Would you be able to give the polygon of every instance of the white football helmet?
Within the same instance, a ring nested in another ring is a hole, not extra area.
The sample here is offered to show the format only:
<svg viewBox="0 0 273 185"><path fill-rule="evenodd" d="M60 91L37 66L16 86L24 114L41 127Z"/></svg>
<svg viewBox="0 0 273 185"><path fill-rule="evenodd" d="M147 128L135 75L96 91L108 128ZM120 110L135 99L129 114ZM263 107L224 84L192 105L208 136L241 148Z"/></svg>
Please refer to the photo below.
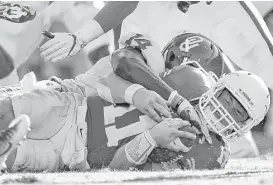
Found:
<svg viewBox="0 0 273 185"><path fill-rule="evenodd" d="M256 75L252 73L245 71L236 71L222 77L218 81L210 90L203 94L200 99L199 106L201 112L204 118L205 123L211 131L217 133L225 139L230 141L240 137L247 132L254 126L259 124L264 118L269 108L270 104L270 96L269 91L266 85L262 79ZM248 116L247 120L242 123L237 123L231 115L223 106L219 101L218 98L221 93L226 88L238 101L247 112Z"/></svg>

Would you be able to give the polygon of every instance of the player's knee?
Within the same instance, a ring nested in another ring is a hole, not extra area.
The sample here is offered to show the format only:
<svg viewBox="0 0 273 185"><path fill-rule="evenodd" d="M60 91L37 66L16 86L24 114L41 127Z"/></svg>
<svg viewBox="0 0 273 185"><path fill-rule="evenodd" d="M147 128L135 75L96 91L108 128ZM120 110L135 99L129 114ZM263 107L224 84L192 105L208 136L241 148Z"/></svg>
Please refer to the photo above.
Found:
<svg viewBox="0 0 273 185"><path fill-rule="evenodd" d="M116 73L117 71L126 67L128 63L130 63L132 59L135 60L135 59L144 60L143 55L142 57L141 51L140 53L137 49L133 49L135 48L128 46L130 47L123 48L116 51L112 54L111 58L111 62L114 72Z"/></svg>
<svg viewBox="0 0 273 185"><path fill-rule="evenodd" d="M0 44L0 79L2 79L6 77L14 70L14 66L13 61L11 57L9 55Z"/></svg>

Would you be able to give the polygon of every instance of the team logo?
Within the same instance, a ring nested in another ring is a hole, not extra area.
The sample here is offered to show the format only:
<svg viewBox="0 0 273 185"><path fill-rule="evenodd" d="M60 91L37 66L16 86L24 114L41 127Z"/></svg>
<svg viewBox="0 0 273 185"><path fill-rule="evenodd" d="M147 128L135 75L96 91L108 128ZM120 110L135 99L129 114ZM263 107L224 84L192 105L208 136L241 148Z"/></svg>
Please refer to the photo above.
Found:
<svg viewBox="0 0 273 185"><path fill-rule="evenodd" d="M189 50L200 45L198 44L202 42L205 40L201 37L197 36L191 36L193 37L188 37L185 41L180 44L179 49L184 52L189 52Z"/></svg>
<svg viewBox="0 0 273 185"><path fill-rule="evenodd" d="M33 20L35 18L36 14L36 10L35 10L31 7L30 6L17 4L5 2L0 1L0 19L4 19L14 23L22 23Z"/></svg>

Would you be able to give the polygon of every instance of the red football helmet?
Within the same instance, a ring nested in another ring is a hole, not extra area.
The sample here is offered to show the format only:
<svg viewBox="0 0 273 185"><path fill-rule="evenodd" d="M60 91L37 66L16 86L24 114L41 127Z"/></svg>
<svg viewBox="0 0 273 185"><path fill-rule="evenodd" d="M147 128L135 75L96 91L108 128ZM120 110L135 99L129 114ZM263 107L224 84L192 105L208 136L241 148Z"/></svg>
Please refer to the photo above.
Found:
<svg viewBox="0 0 273 185"><path fill-rule="evenodd" d="M224 73L228 73L232 71L235 71L233 62L226 56L223 52L213 41L202 35L193 33L184 33L177 36L170 41L165 47L162 52L164 58L166 63L166 68L170 69L183 63L187 63L189 61L195 61L199 63L207 72L211 71L215 73L219 78Z"/></svg>

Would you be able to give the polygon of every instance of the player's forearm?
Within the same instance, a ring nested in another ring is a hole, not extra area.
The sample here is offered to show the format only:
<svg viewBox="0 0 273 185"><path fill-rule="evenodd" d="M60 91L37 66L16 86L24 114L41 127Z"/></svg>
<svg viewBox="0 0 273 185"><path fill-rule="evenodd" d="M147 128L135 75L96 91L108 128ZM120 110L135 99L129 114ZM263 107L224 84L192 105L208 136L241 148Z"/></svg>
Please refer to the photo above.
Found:
<svg viewBox="0 0 273 185"><path fill-rule="evenodd" d="M124 103L128 103L125 99L125 93L129 86L133 84L132 83L124 80L112 72L108 75L100 79L100 80L97 86L98 86L98 88L103 86L103 85L110 89L108 90L110 91L103 91L103 89L101 89L101 93L105 94L110 93L111 93L112 103L117 103L115 104ZM109 97L109 95L104 95L104 97ZM109 99L105 99L108 101L109 101Z"/></svg>
<svg viewBox="0 0 273 185"><path fill-rule="evenodd" d="M113 159L109 165L110 170L111 169L118 170L129 170L130 168L134 168L137 166L129 162L127 158L126 159L125 149L125 145L121 147L120 147L115 154L115 155Z"/></svg>
<svg viewBox="0 0 273 185"><path fill-rule="evenodd" d="M94 18L95 21L97 21L105 33L114 28L118 25L130 14L135 10L138 4L138 1L110 1L100 10Z"/></svg>
<svg viewBox="0 0 273 185"><path fill-rule="evenodd" d="M123 170L127 170L131 168L135 168L140 169L146 162L153 149L157 147L157 145L150 133L150 131L144 131L146 132L140 134L137 136L132 140L120 148L119 148L110 164L109 165L110 168L115 169Z"/></svg>
<svg viewBox="0 0 273 185"><path fill-rule="evenodd" d="M112 56L111 62L112 64L114 73L124 79L132 83L136 84L140 84L148 89L156 92L162 97L166 100L169 100L172 108L179 114L182 119L186 120L190 120L190 115L192 114L188 110L194 111L193 107L190 104L185 98L180 95L172 88L167 84L147 66L143 60L138 57L129 57L125 55L125 52L116 52ZM129 54L133 56L131 52Z"/></svg>
<svg viewBox="0 0 273 185"><path fill-rule="evenodd" d="M155 91L165 99L168 99L170 94L173 90L172 88L168 86L165 82L161 80L159 76L154 73L145 63L144 60L138 57L133 53L129 50L119 50L112 54L111 65L112 63L113 70L115 74L128 81L135 84L140 84L142 85L146 88Z"/></svg>
<svg viewBox="0 0 273 185"><path fill-rule="evenodd" d="M119 25L128 15L134 11L138 3L139 2L121 2L118 1L114 2L108 2L102 10L95 16L93 20L90 20L86 22L85 23L82 28L81 28L76 32L74 33L79 41L81 42L81 48L85 47L88 43L92 41Z"/></svg>
<svg viewBox="0 0 273 185"><path fill-rule="evenodd" d="M74 34L77 38L78 41L80 45L80 48L84 48L87 44L104 34L104 32L100 25L97 21L93 20L89 20L84 23L83 27L74 33Z"/></svg>

